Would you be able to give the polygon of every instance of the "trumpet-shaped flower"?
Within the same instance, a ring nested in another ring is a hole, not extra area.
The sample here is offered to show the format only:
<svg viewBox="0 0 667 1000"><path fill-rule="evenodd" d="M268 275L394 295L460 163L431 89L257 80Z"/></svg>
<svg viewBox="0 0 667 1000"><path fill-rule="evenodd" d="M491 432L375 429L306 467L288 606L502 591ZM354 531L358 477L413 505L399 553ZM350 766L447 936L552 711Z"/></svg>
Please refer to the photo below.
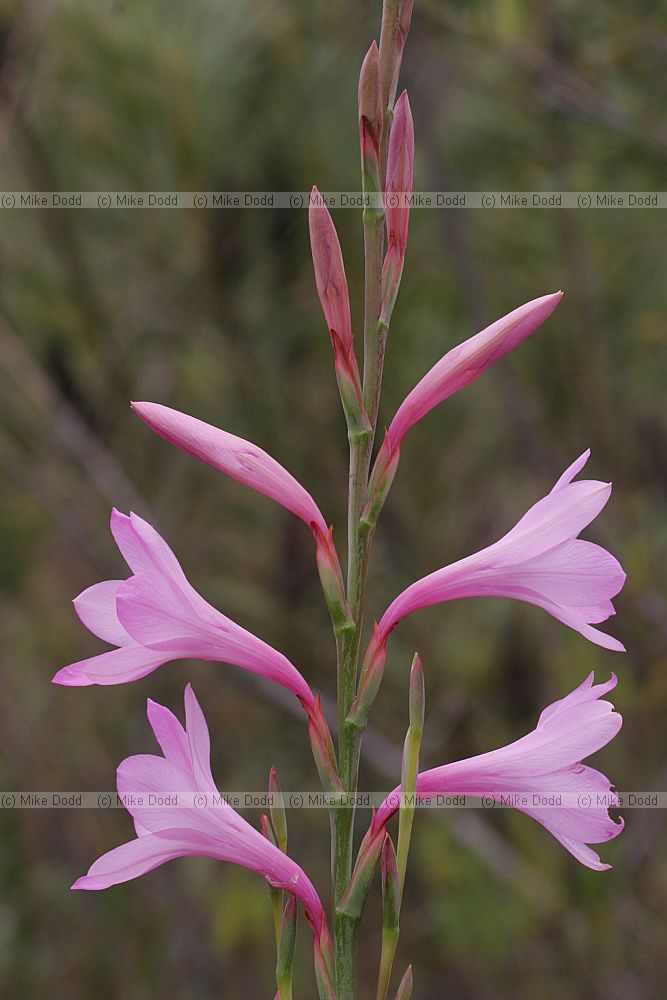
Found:
<svg viewBox="0 0 667 1000"><path fill-rule="evenodd" d="M315 707L315 698L304 678L285 656L213 608L189 583L174 553L151 525L135 514L125 515L114 509L111 516L111 531L122 554L134 574L128 579L107 581L92 586L77 597L73 603L81 620L96 636L119 647L63 668L53 678L55 683L72 686L117 684L139 679L170 660L193 658L230 663L256 673L285 687L295 694L309 712Z"/></svg>
<svg viewBox="0 0 667 1000"><path fill-rule="evenodd" d="M72 889L99 890L136 878L177 857L202 856L233 863L262 875L272 887L287 890L302 902L308 919L317 937L327 936L324 910L314 886L300 866L261 834L225 802L215 785L210 766L210 739L206 719L189 684L185 690L185 729L168 708L148 700L147 717L164 756L144 754L126 758L117 769L117 791L134 820L137 837L103 855L73 884ZM161 799L169 803L163 806L147 804Z"/></svg>
<svg viewBox="0 0 667 1000"><path fill-rule="evenodd" d="M477 553L436 571L412 584L395 599L383 615L372 641L371 655L380 654L388 635L403 617L421 608L459 598L491 596L512 598L537 605L593 642L611 650L624 651L623 645L616 639L593 627L615 613L611 599L620 592L626 576L616 558L600 546L578 538L579 533L600 513L610 497L611 484L590 480L572 482L586 463L590 453L587 449L563 474L549 494L534 505L502 539Z"/></svg>
<svg viewBox="0 0 667 1000"><path fill-rule="evenodd" d="M326 522L313 498L297 480L273 458L256 445L193 417L160 404L149 402L133 402L131 406L143 422L164 439L243 484L269 497L299 517L316 533L327 534Z"/></svg>
<svg viewBox="0 0 667 1000"><path fill-rule="evenodd" d="M610 702L599 699L617 685L615 675L606 683L594 685L592 672L581 686L543 711L534 731L504 747L468 759L447 764L418 774L416 790L419 797L447 794L464 794L514 806L540 823L583 865L601 871L609 868L588 845L607 842L620 834L625 824L611 820L607 809L620 803L607 777L581 762L611 741L621 728L622 719ZM374 817L370 833L373 839L379 838L384 826L400 804L400 785L385 800Z"/></svg>

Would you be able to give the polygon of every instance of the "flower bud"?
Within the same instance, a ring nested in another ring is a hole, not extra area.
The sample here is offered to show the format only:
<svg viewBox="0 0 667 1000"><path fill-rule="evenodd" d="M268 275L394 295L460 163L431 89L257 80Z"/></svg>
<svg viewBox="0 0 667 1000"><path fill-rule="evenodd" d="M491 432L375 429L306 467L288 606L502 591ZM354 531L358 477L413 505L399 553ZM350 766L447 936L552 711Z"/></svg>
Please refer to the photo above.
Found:
<svg viewBox="0 0 667 1000"><path fill-rule="evenodd" d="M360 75L358 93L359 119L359 131L361 155L363 192L372 196L379 196L381 190L380 179L380 162L384 112L382 104L380 59L377 45L374 40L363 62ZM381 206L377 207L381 215Z"/></svg>
<svg viewBox="0 0 667 1000"><path fill-rule="evenodd" d="M394 1000L411 1000L413 989L413 976L412 965L409 965L400 984Z"/></svg>
<svg viewBox="0 0 667 1000"><path fill-rule="evenodd" d="M336 758L332 738L321 707L321 701L319 693L314 704L309 710L308 731L312 750L324 788L329 792L343 791L343 787L338 774Z"/></svg>
<svg viewBox="0 0 667 1000"><path fill-rule="evenodd" d="M388 327L400 284L406 251L410 210L410 198L413 188L414 144L414 127L407 92L404 91L396 104L391 129L388 148L385 211L387 231L387 250L382 273L382 303L380 322Z"/></svg>
<svg viewBox="0 0 667 1000"><path fill-rule="evenodd" d="M291 981L291 972L293 965L297 928L297 904L296 897L290 894L284 910L281 923L277 953L276 972L276 978L279 983L286 979Z"/></svg>
<svg viewBox="0 0 667 1000"><path fill-rule="evenodd" d="M375 462L369 482L368 491L368 499L361 516L362 529L368 532L376 527L378 518L393 483L400 457L400 448L393 446L390 434L387 432Z"/></svg>
<svg viewBox="0 0 667 1000"><path fill-rule="evenodd" d="M379 642L379 630L375 624L372 638L365 656L356 697L346 718L347 723L357 729L361 730L365 728L370 710L380 687L386 662L385 642Z"/></svg>
<svg viewBox="0 0 667 1000"><path fill-rule="evenodd" d="M360 918L382 848L384 837L383 827L373 833L372 823L362 842L350 881L337 906L337 911L353 919Z"/></svg>
<svg viewBox="0 0 667 1000"><path fill-rule="evenodd" d="M271 821L275 834L277 845L283 853L287 853L287 826L285 808L281 789L276 770L272 767L270 772L269 783L269 791L271 795L271 804L270 809Z"/></svg>
<svg viewBox="0 0 667 1000"><path fill-rule="evenodd" d="M339 632L354 628L354 621L348 604L338 555L333 542L333 529L329 528L326 534L317 529L315 530L316 544L316 557L318 570L323 591L335 630Z"/></svg>

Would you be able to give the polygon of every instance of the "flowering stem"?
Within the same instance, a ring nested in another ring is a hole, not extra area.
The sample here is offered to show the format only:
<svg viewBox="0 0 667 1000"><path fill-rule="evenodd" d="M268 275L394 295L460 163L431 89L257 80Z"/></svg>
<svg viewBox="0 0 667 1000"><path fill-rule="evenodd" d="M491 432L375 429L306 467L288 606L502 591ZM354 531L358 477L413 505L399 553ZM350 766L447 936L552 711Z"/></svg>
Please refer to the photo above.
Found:
<svg viewBox="0 0 667 1000"><path fill-rule="evenodd" d="M338 757L341 782L346 791L356 793L362 731L345 721L356 695L358 663L370 545L373 534L362 530L362 513L367 499L368 477L378 414L387 329L380 321L385 220L383 211L373 208L363 210L365 267L363 403L371 426L349 431L350 454L348 508L348 543L347 598L354 628L343 633L338 644ZM336 1000L353 1000L356 996L356 933L358 918L337 911L336 907L344 893L352 873L354 809L337 808L334 825L333 876ZM392 76L397 68L395 42L399 16L400 0L383 0L380 54L383 111L388 108ZM380 163L380 185L383 190L386 165L386 143L383 139Z"/></svg>

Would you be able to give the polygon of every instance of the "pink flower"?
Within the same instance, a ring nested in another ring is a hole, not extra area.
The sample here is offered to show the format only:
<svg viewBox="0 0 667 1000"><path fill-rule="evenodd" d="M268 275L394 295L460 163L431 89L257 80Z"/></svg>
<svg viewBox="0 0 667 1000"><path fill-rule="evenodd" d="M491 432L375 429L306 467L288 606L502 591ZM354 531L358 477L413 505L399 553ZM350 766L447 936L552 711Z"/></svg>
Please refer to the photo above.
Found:
<svg viewBox="0 0 667 1000"><path fill-rule="evenodd" d="M472 382L492 364L526 339L548 318L563 297L561 291L527 302L468 340L449 351L421 380L407 396L396 413L387 431L372 472L364 518L374 524L393 482L399 461L401 443L410 429L440 403Z"/></svg>
<svg viewBox="0 0 667 1000"><path fill-rule="evenodd" d="M412 584L395 599L383 615L372 641L371 659L380 655L389 634L401 619L420 608L460 598L490 596L512 598L537 605L593 642L611 650L625 651L621 642L591 626L605 620L615 613L611 599L621 590L626 576L618 561L601 546L579 539L578 535L603 509L611 494L611 484L594 481L571 482L586 463L590 454L588 450L567 469L547 496L535 504L502 539L477 553L436 571Z"/></svg>
<svg viewBox="0 0 667 1000"><path fill-rule="evenodd" d="M117 769L118 792L134 820L137 837L103 855L92 865L87 874L73 884L72 889L99 890L136 878L177 857L202 856L233 863L262 875L272 887L286 889L302 902L308 919L317 937L327 935L324 911L316 890L300 866L277 848L223 800L212 777L210 763L210 739L206 720L189 684L185 690L185 729L167 708L148 700L148 719L164 756L144 754L126 758ZM173 804L146 806L151 795L170 799Z"/></svg>
<svg viewBox="0 0 667 1000"><path fill-rule="evenodd" d="M243 484L269 497L299 517L315 532L326 534L327 528L325 519L311 496L288 471L258 446L202 421L163 405L150 402L132 402L132 408L147 425L164 439Z"/></svg>
<svg viewBox="0 0 667 1000"><path fill-rule="evenodd" d="M315 699L305 679L286 657L212 607L191 586L173 552L151 525L135 514L125 515L114 509L111 516L111 531L122 554L134 574L128 579L107 581L89 587L73 602L81 621L97 636L118 648L62 668L53 679L55 683L72 686L117 684L139 679L170 660L193 658L230 663L256 673L285 687L296 695L309 712L315 708Z"/></svg>
<svg viewBox="0 0 667 1000"><path fill-rule="evenodd" d="M405 399L394 416L388 431L388 436L393 448L399 447L409 429L440 403L472 382L490 366L524 341L549 317L561 300L563 292L559 291L527 302L450 351L426 374Z"/></svg>
<svg viewBox="0 0 667 1000"><path fill-rule="evenodd" d="M606 683L594 685L592 672L580 687L542 711L535 730L503 748L422 772L417 779L417 792L420 797L441 794L461 794L490 799L495 803L512 805L540 823L580 862L591 869L603 871L609 868L588 845L607 842L620 834L624 825L622 820L615 824L607 809L620 803L608 779L598 771L580 762L610 742L621 728L622 719L611 703L599 699L616 685L615 675ZM374 840L400 804L400 785L384 801L374 818L370 833Z"/></svg>

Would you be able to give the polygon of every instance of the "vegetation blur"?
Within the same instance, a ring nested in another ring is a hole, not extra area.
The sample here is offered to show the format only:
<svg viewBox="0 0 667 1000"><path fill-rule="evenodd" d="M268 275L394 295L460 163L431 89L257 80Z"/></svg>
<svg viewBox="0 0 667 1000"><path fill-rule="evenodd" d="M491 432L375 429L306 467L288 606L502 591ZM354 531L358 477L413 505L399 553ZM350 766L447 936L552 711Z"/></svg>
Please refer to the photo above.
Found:
<svg viewBox="0 0 667 1000"><path fill-rule="evenodd" d="M94 582L126 573L107 526L112 505L145 515L171 543L193 583L213 604L284 652L329 700L335 693L335 652L306 527L289 513L165 444L130 414L130 399L162 401L258 443L304 482L332 524L344 555L347 445L328 338L314 286L306 210L2 210L0 234L0 613L2 637L0 790L102 790L114 788L116 765L128 754L156 751L144 712L148 695L181 713L183 685L191 680L211 724L215 773L221 788L264 790L273 764L285 789L318 787L304 727L287 702L234 667L175 663L130 686L70 689L50 685L55 669L105 648L77 621L70 599ZM364 752L361 787L381 791L398 783L411 654L422 653L428 697L422 762L427 767L503 745L533 727L540 710L595 671L620 675L615 702L626 718L621 735L592 761L623 790L659 790L667 781L667 378L664 216L657 209L413 210L405 273L392 325L381 414L385 423L415 382L445 351L528 299L563 287L566 296L551 320L519 349L411 431L375 543L367 626L411 580L494 541L548 490L566 466L589 445L591 476L615 481L611 503L587 534L619 556L629 576L608 629L626 642L628 656L605 652L532 607L496 600L461 602L419 613L397 629ZM356 90L361 59L379 30L380 0L94 0L0 2L0 187L6 191L290 191L359 189ZM415 190L657 191L665 187L666 4L498 0L417 0L402 75L416 119ZM417 999L650 1000L662 995L667 974L667 824L660 810L627 810L625 834L601 850L614 869L603 875L582 868L540 827L522 814L473 811L417 813L396 970L414 961ZM121 810L0 810L0 994L11 999L128 1000L272 997L275 962L269 889L257 876L204 859L181 860L104 893L70 893L69 886L100 854L134 835L130 817ZM290 851L326 894L330 829L324 811L289 813ZM358 210L336 211L358 332L362 321L362 230ZM362 997L375 990L381 914L377 885L360 929ZM306 927L298 945L296 996L316 995Z"/></svg>

